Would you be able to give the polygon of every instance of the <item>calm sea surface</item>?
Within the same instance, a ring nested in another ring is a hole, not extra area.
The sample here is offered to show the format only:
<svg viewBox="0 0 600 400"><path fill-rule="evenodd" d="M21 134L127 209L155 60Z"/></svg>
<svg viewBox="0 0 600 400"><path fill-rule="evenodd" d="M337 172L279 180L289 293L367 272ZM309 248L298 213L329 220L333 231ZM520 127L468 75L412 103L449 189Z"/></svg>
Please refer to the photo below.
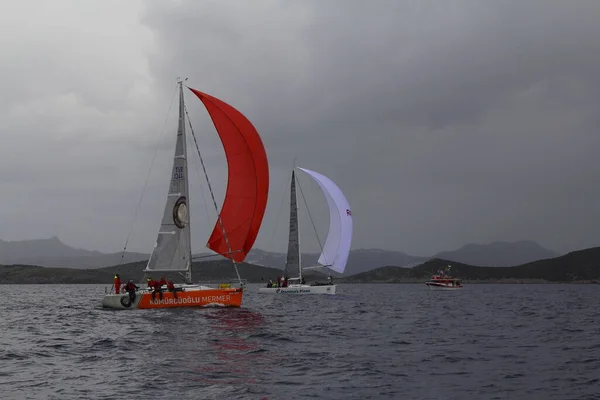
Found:
<svg viewBox="0 0 600 400"><path fill-rule="evenodd" d="M249 285L242 309L191 309L107 311L98 307L104 292L104 285L0 285L0 399L106 399L123 398L214 399L293 399L298 398L363 399L600 399L600 285L468 285L460 292L431 292L423 285L397 285L339 285L337 296L281 296L257 295L257 285Z"/></svg>

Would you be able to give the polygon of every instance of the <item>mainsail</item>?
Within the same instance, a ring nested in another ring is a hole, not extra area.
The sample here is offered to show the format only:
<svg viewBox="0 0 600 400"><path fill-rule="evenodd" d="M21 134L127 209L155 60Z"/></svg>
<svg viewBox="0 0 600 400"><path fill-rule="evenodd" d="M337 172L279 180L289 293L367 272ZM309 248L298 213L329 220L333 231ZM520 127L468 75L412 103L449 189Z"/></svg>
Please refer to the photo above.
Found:
<svg viewBox="0 0 600 400"><path fill-rule="evenodd" d="M263 218L267 203L269 180L269 174L267 157L263 144L257 131L250 121L236 109L224 102L212 96L190 88L193 93L201 100L207 109L222 142L227 159L228 169L228 180L226 193L222 208L206 247L237 262L243 261L255 242Z"/></svg>
<svg viewBox="0 0 600 400"><path fill-rule="evenodd" d="M299 239L298 220L297 201L295 179L295 172L292 171L291 185L290 208L289 235L287 258L284 273L284 277L289 278L296 278L298 273L301 278L300 257Z"/></svg>
<svg viewBox="0 0 600 400"><path fill-rule="evenodd" d="M328 235L321 254L318 260L319 263L330 268L336 272L343 273L345 269L351 245L353 227L351 210L348 202L344 195L337 185L330 179L314 171L303 168L298 168L306 173L318 184L328 203L330 218Z"/></svg>
<svg viewBox="0 0 600 400"><path fill-rule="evenodd" d="M179 110L179 118L176 144L169 190L161 224L153 251L146 267L146 271L181 271L188 270L191 265L191 239L189 223L188 198L188 179L185 118L183 91L180 89Z"/></svg>

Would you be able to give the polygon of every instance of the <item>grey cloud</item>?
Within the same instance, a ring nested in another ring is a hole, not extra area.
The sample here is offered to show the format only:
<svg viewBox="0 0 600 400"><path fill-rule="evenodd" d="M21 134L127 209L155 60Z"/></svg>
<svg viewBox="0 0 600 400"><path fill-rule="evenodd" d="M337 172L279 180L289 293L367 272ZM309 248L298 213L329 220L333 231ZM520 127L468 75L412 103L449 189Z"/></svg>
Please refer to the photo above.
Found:
<svg viewBox="0 0 600 400"><path fill-rule="evenodd" d="M257 4L251 9L226 9L185 1L178 7L148 8L144 22L155 32L168 56L156 60L154 74L164 77L177 66L186 71L196 70L203 87L238 105L261 130L273 169L289 169L290 159L297 154L300 163L330 175L346 191L355 212L357 246L398 248L423 254L473 241L532 238L562 251L594 244L586 222L597 193L588 193L587 208L570 208L571 194L592 182L597 123L598 90L594 87L600 65L597 20L600 10L597 2L566 3L557 1L499 2L321 2L302 2L293 11L282 3ZM274 179L269 211L276 211L288 178L284 172ZM267 216L267 226L276 221Z"/></svg>
<svg viewBox="0 0 600 400"><path fill-rule="evenodd" d="M18 226L0 234L35 237L55 234L89 248L118 248L127 230L178 75L189 77L189 85L225 100L247 115L261 133L271 164L270 200L257 247L285 251L287 209L285 205L292 161L332 177L348 195L355 220L354 247L384 247L425 255L471 242L533 239L560 252L595 245L600 229L590 222L600 217L597 164L600 91L597 84L600 61L599 27L600 3L593 1L403 1L203 2L185 1L144 1L136 37L146 47L145 29L156 47L141 51L132 38L125 44L86 35L98 45L87 50L68 36L87 23L102 26L86 14L75 30L73 17L64 23L70 30L49 33L44 44L34 29L25 36L24 45L6 50L17 62L0 65L2 76L12 76L19 66L31 76L23 87L17 79L2 79L1 89L16 95L0 100L0 130L11 133L12 141L3 140L0 149L0 181L16 193L27 193L26 207L51 209L51 215L36 213L35 233L22 224L25 206L1 213L3 225ZM165 129L134 239L134 250L149 251L162 210L172 148L173 112ZM186 103L220 202L225 189L226 167L220 143L201 103L189 95ZM199 218L194 234L199 247L214 223L214 210L201 204L203 178L192 164L190 174L194 176L193 218ZM322 239L327 223L324 202L316 187L303 175L299 176ZM304 214L302 243L310 250L318 249ZM133 27L136 11L133 4L118 25L123 32ZM68 221L69 212L96 225L93 233L80 234L88 228ZM27 163L11 154L24 149L35 162ZM8 194L11 202L19 201L18 194ZM69 209L62 196L73 200Z"/></svg>

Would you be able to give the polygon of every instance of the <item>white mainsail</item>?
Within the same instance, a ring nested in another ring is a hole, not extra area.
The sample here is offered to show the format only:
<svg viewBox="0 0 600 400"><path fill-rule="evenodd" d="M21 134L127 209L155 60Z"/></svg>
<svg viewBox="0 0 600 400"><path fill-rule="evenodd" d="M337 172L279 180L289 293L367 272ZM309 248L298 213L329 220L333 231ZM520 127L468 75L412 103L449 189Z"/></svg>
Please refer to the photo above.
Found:
<svg viewBox="0 0 600 400"><path fill-rule="evenodd" d="M156 243L145 270L146 272L159 271L186 271L190 269L191 263L191 243L190 220L188 200L188 178L185 117L183 91L180 86L179 118L175 151L171 180L161 224L157 237Z"/></svg>
<svg viewBox="0 0 600 400"><path fill-rule="evenodd" d="M330 218L328 234L321 254L318 260L319 263L330 268L339 273L343 273L345 269L349 254L351 245L353 228L352 215L349 203L340 189L332 180L321 174L314 171L303 168L298 168L309 175L319 186L328 203Z"/></svg>

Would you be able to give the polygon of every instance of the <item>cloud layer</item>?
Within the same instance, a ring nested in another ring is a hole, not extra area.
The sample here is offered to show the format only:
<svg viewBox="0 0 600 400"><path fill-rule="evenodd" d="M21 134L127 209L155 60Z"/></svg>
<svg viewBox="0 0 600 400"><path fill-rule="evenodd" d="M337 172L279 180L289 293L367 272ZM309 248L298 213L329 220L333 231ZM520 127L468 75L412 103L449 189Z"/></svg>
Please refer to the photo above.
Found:
<svg viewBox="0 0 600 400"><path fill-rule="evenodd" d="M70 244L107 251L122 247L159 137L163 135L131 243L134 250L150 251L162 210L175 129L174 109L162 130L177 76L186 76L190 85L231 103L251 119L262 135L272 168L270 200L257 248L286 251L288 179L294 156L298 164L318 171L336 180L349 199L355 221L354 248L379 247L426 255L474 241L533 239L560 252L596 245L600 232L594 221L600 217L596 153L600 151L599 121L600 27L596 22L600 4L592 0L567 3L559 1L451 2L407 1L204 2L168 1L86 3L56 0L51 7L29 1L0 11L2 50L8 61L0 64L2 93L11 93L0 101L0 178L4 201L0 213L0 236L6 240L57 235ZM219 199L223 197L226 172L219 141L201 104L188 96L188 105ZM201 176L195 183L194 233L199 251L214 223L215 211L202 205ZM327 224L326 210L317 188L303 176L299 177L322 241ZM303 210L302 242L308 251L319 248Z"/></svg>

